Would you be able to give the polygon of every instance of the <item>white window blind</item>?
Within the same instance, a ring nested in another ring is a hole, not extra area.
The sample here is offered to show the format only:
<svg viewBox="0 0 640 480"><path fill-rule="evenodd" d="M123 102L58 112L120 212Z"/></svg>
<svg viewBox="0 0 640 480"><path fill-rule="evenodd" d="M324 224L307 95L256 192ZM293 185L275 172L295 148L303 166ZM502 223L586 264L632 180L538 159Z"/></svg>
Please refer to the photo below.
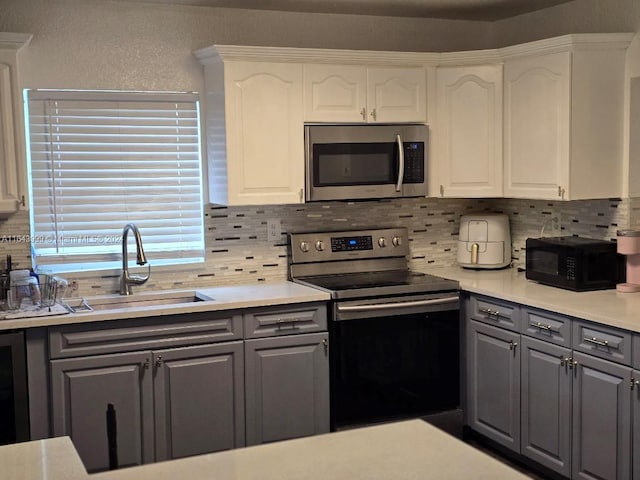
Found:
<svg viewBox="0 0 640 480"><path fill-rule="evenodd" d="M202 261L204 253L198 102L196 94L165 93L39 91L27 91L27 122L30 156L31 227L33 247L37 265L59 266L58 271L120 267L121 263L121 238L123 227L128 223L135 223L141 232L145 252L152 265Z"/></svg>

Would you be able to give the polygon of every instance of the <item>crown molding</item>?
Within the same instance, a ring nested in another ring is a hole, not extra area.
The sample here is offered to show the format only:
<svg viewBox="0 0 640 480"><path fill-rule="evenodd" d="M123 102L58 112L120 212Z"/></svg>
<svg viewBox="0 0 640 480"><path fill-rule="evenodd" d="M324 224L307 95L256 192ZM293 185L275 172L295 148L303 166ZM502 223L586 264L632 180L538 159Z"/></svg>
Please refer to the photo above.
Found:
<svg viewBox="0 0 640 480"><path fill-rule="evenodd" d="M264 61L302 63L351 64L358 63L369 65L394 65L413 66L438 65L440 53L355 50L304 48L281 47L238 46L234 45L214 45L193 52L195 56L204 64L214 63L220 60L226 61L231 60Z"/></svg>
<svg viewBox="0 0 640 480"><path fill-rule="evenodd" d="M24 47L28 45L33 37L34 36L30 34L18 33L4 32L0 32L0 49L12 49L17 51Z"/></svg>
<svg viewBox="0 0 640 480"><path fill-rule="evenodd" d="M613 50L626 49L634 37L635 33L609 33L605 34L599 33L585 34L572 34L505 47L499 49L499 53L503 58L507 58L540 53L551 53L571 51L590 50Z"/></svg>

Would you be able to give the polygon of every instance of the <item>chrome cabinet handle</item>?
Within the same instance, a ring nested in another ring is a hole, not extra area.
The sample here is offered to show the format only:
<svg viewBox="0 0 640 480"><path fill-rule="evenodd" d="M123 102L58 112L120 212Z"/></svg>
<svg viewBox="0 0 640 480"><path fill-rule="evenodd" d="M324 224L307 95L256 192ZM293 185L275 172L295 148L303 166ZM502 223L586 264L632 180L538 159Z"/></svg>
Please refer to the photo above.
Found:
<svg viewBox="0 0 640 480"><path fill-rule="evenodd" d="M150 359L148 358L146 358L143 364L143 368L144 370L148 370L150 367Z"/></svg>
<svg viewBox="0 0 640 480"><path fill-rule="evenodd" d="M489 316L495 317L496 319L501 315L499 311L490 309L491 308L480 308L479 310L480 312Z"/></svg>
<svg viewBox="0 0 640 480"><path fill-rule="evenodd" d="M560 361L560 366L564 366L568 364L571 360L571 359L567 357L561 356Z"/></svg>
<svg viewBox="0 0 640 480"><path fill-rule="evenodd" d="M636 379L632 377L630 380L630 389L633 390L636 388L634 387L640 387L640 381L638 380L634 380Z"/></svg>
<svg viewBox="0 0 640 480"><path fill-rule="evenodd" d="M518 344L518 342L515 342L511 340L510 342L509 340L509 350L513 351L517 348Z"/></svg>
<svg viewBox="0 0 640 480"><path fill-rule="evenodd" d="M293 318L295 319L278 319L276 323L277 327L278 330L287 329L297 329L301 328L295 324L302 321L305 321L301 319L297 319Z"/></svg>
<svg viewBox="0 0 640 480"><path fill-rule="evenodd" d="M326 357L328 354L328 341L327 339L323 339L322 342L324 350L324 353Z"/></svg>
<svg viewBox="0 0 640 480"><path fill-rule="evenodd" d="M366 109L363 107L360 112L361 116L362 116L363 120L366 120Z"/></svg>
<svg viewBox="0 0 640 480"><path fill-rule="evenodd" d="M375 108L373 109L372 110L370 114L374 121L378 120L377 119L376 109Z"/></svg>
<svg viewBox="0 0 640 480"><path fill-rule="evenodd" d="M598 346L609 347L611 347L608 341L599 339L596 337L584 337L584 341ZM617 346L612 347L617 349Z"/></svg>
<svg viewBox="0 0 640 480"><path fill-rule="evenodd" d="M578 362L576 361L572 358L568 358L568 363L569 369L574 369L574 367L577 371Z"/></svg>
<svg viewBox="0 0 640 480"><path fill-rule="evenodd" d="M161 367L162 363L162 357L160 354L157 358L155 363L155 367L157 368Z"/></svg>
<svg viewBox="0 0 640 480"><path fill-rule="evenodd" d="M558 330L551 325L538 322L534 322L536 323L530 323L530 326L541 330L553 332L557 332Z"/></svg>
<svg viewBox="0 0 640 480"><path fill-rule="evenodd" d="M396 134L396 141L398 146L399 154L399 164L397 181L396 188L396 192L400 192L402 186L404 174L405 161L404 156L404 151L403 142L400 134Z"/></svg>

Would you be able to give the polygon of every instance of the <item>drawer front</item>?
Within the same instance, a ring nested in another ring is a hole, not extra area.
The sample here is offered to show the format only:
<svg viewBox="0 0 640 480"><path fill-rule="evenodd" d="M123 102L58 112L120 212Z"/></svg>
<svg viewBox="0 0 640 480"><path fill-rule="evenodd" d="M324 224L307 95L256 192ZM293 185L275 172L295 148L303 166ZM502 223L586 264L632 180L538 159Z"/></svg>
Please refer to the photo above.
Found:
<svg viewBox="0 0 640 480"><path fill-rule="evenodd" d="M53 327L49 329L50 358L61 358L152 349L205 344L242 339L242 315L237 312L229 312L219 313L204 312L173 316L100 322Z"/></svg>
<svg viewBox="0 0 640 480"><path fill-rule="evenodd" d="M469 304L468 313L472 319L489 324L510 330L520 332L520 310L518 305L488 297L476 296L469 296Z"/></svg>
<svg viewBox="0 0 640 480"><path fill-rule="evenodd" d="M245 338L257 338L325 331L327 330L327 309L325 304L315 304L296 305L295 307L282 307L282 306L267 308L249 312L244 315L244 324Z"/></svg>
<svg viewBox="0 0 640 480"><path fill-rule="evenodd" d="M522 333L535 338L569 348L571 348L571 319L567 317L542 310L525 307L521 308L521 315Z"/></svg>
<svg viewBox="0 0 640 480"><path fill-rule="evenodd" d="M635 334L633 340L633 367L636 369L640 369L640 334Z"/></svg>
<svg viewBox="0 0 640 480"><path fill-rule="evenodd" d="M576 320L573 323L572 339L573 349L612 361L626 365L631 365L632 335L630 332L614 328L582 321Z"/></svg>

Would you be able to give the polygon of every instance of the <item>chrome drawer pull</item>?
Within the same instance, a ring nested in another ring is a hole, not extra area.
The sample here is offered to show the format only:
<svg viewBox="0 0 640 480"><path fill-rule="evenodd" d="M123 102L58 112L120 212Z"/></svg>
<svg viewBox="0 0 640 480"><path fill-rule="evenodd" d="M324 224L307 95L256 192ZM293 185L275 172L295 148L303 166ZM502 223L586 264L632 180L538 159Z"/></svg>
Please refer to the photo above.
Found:
<svg viewBox="0 0 640 480"><path fill-rule="evenodd" d="M490 308L481 308L479 309L480 313L487 314L485 315L496 317L496 318L500 316L500 312L495 310L491 310Z"/></svg>
<svg viewBox="0 0 640 480"><path fill-rule="evenodd" d="M297 329L301 328L295 323L302 321L304 321L300 319L277 319L279 320L275 323L277 324L277 329L281 330L282 329Z"/></svg>
<svg viewBox="0 0 640 480"><path fill-rule="evenodd" d="M530 324L531 326L542 330L549 331L555 331L552 326L547 324L543 324L539 322L534 323Z"/></svg>
<svg viewBox="0 0 640 480"><path fill-rule="evenodd" d="M584 337L584 341L599 346L607 347L609 348L610 346L608 341L606 340L601 340L596 337ZM613 347L616 348L618 347Z"/></svg>

